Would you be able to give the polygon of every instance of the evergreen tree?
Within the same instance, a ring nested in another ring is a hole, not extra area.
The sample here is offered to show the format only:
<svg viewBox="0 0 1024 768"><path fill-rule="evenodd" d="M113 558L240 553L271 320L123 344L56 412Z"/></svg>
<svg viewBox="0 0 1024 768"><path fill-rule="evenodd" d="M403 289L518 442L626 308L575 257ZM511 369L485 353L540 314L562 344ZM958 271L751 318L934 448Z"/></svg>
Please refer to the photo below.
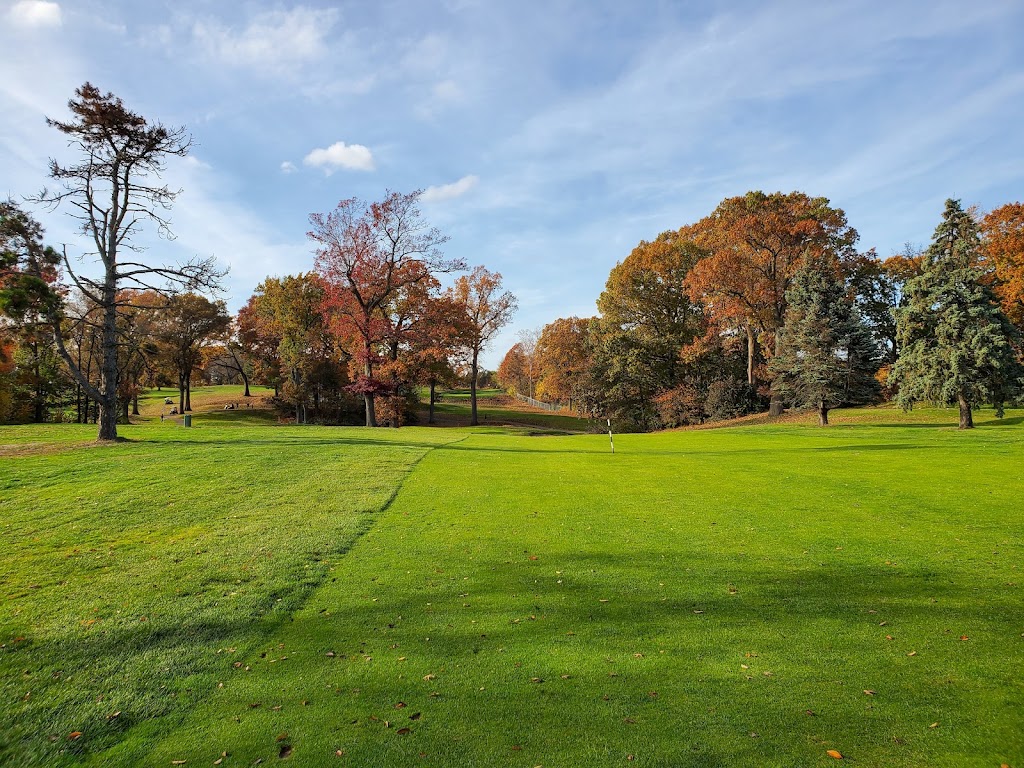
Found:
<svg viewBox="0 0 1024 768"><path fill-rule="evenodd" d="M972 409L986 401L992 402L998 416L1002 418L1004 403L1019 391L1024 373L1014 351L1017 332L1004 315L978 264L981 244L978 227L972 216L961 208L959 201L950 199L926 253L922 275L907 282L904 291L904 305L897 312L897 326L901 352L893 372L899 390L898 401L907 410L920 400L960 406L960 429L973 428Z"/></svg>
<svg viewBox="0 0 1024 768"><path fill-rule="evenodd" d="M878 352L870 331L849 295L836 263L826 258L806 259L795 276L787 295L788 309L780 340L780 353L771 361L770 370L775 376L772 386L773 393L799 407L816 408L821 426L828 425L828 410L843 404L864 404L877 398L879 386L874 376L879 367Z"/></svg>

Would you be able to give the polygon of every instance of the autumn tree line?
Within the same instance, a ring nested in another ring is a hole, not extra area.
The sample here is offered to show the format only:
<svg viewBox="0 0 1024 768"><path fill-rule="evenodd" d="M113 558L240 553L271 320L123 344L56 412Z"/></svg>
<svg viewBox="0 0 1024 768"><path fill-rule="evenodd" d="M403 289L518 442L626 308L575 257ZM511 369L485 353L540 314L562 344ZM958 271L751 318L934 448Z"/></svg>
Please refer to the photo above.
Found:
<svg viewBox="0 0 1024 768"><path fill-rule="evenodd" d="M610 274L594 318L560 318L533 333L524 333L505 356L497 372L500 384L511 392L569 406L582 413L610 418L622 429L650 430L727 419L765 410L777 416L787 407L815 410L824 426L831 408L893 400L908 408L920 402L959 406L961 428L973 427L972 410L990 402L1001 416L1003 405L1021 396L1021 332L1024 327L1024 203L1005 204L983 216L949 199L928 248L910 248L887 258L855 250L858 236L843 212L824 198L793 194L753 192L725 200L706 218L638 245Z"/></svg>
<svg viewBox="0 0 1024 768"><path fill-rule="evenodd" d="M430 389L430 417L437 388L463 381L472 387L472 423L476 423L480 355L517 309L515 297L503 288L500 274L444 256L446 237L423 219L417 193L388 192L381 201L342 200L332 211L310 215L309 237L317 258L311 272L265 279L235 317L217 297L225 274L211 257L168 265L147 252L137 237L147 228L170 238L168 213L178 193L160 180L169 159L188 155L192 141L184 129L150 121L127 108L119 98L86 82L68 103L71 119L46 121L66 138L73 160L50 162L51 186L26 203L65 211L76 221L82 236L73 253L46 243L42 227L23 205L0 202L0 421L96 421L100 440L117 439L117 424L137 411L140 390L160 385L177 389L179 410L189 411L191 386L197 381L269 384L296 421L400 426L414 416L419 390ZM776 416L787 407L814 408L825 425L830 408L891 397L908 407L920 401L959 405L961 427L972 427L972 410L986 401L1001 409L1020 394L1024 280L1024 206L1016 202L981 216L950 199L929 247L882 259L856 250L857 233L827 199L791 194L753 192L725 200L703 220L641 243L611 273L594 318L562 318L521 339L506 355L498 374L509 389L569 405L588 415L612 418L620 429L653 429L727 418L767 408Z"/></svg>
<svg viewBox="0 0 1024 768"><path fill-rule="evenodd" d="M50 161L52 187L27 202L66 211L77 221L84 243L75 257L46 243L42 225L15 201L0 202L0 421L94 421L101 440L117 439L117 424L138 413L138 394L147 387L175 387L180 412L190 411L193 382L242 382L248 397L250 382L273 386L278 404L294 413L295 421L400 426L414 414L419 388L429 388L432 419L435 389L465 380L472 386L474 424L481 353L516 311L516 298L502 287L502 276L479 265L467 273L465 263L445 257L441 249L447 238L424 220L418 205L420 193L388 192L382 201L343 200L329 213L311 215L309 235L316 254L314 271L265 279L235 317L218 298L224 273L212 258L167 265L146 253L136 237L147 226L170 238L168 212L178 194L160 181L168 159L187 155L192 141L184 130L153 122L129 110L119 98L86 82L68 103L71 120L46 120L66 137L75 159L69 162Z"/></svg>

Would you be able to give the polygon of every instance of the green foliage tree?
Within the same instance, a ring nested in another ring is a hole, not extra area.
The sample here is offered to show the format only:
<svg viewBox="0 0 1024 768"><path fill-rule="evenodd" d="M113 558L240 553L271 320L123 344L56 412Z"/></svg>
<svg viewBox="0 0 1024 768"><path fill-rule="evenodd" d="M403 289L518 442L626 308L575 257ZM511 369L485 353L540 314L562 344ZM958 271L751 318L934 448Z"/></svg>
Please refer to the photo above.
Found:
<svg viewBox="0 0 1024 768"><path fill-rule="evenodd" d="M788 313L779 337L778 352L768 366L774 376L772 390L774 394L798 407L812 407L817 410L820 426L828 425L828 410L843 404L864 404L877 398L879 386L874 376L879 366L877 347L869 329L848 293L837 262L829 258L808 258L795 275L787 294Z"/></svg>
<svg viewBox="0 0 1024 768"><path fill-rule="evenodd" d="M12 201L0 202L0 316L14 345L11 394L12 399L25 401L29 406L31 421L40 423L46 420L50 401L67 385L58 361L48 319L56 313L61 303L61 296L56 286L59 255L43 243L42 226Z"/></svg>
<svg viewBox="0 0 1024 768"><path fill-rule="evenodd" d="M901 353L892 373L899 387L898 401L907 410L920 401L959 405L959 429L973 429L972 409L986 401L991 402L1001 418L1004 404L1018 392L1024 378L1024 371L1015 353L1014 345L1019 339L1018 333L1002 311L978 264L981 245L978 225L970 214L962 209L958 200L946 200L943 217L926 252L922 274L908 282L904 289L905 304L896 312Z"/></svg>

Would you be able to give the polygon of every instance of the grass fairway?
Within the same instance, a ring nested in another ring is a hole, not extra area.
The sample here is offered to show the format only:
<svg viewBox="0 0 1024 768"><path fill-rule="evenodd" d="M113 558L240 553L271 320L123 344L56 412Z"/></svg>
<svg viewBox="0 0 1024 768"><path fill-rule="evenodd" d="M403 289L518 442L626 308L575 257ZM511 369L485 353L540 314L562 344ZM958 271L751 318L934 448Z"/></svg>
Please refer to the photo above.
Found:
<svg viewBox="0 0 1024 768"><path fill-rule="evenodd" d="M0 469L4 541L0 715L12 764L219 765L465 766L826 766L832 749L860 766L1024 766L1024 601L1021 594L1024 436L1019 413L966 434L936 424L934 413L919 412L885 422L820 429L791 425L617 436L614 457L602 436L530 437L483 429L474 431L218 427L160 433L156 426L137 427L139 441L109 448L48 448L75 430L2 429L0 444L14 444ZM187 472L194 491L178 491Z"/></svg>
<svg viewBox="0 0 1024 768"><path fill-rule="evenodd" d="M130 738L144 740L162 732L205 695L220 673L222 646L251 652L301 605L337 559L392 497L411 466L436 442L452 438L447 432L424 433L416 445L394 433L304 428L182 427L158 424L120 429L129 442L111 446L81 445L95 437L96 426L1 428L0 435L0 532L2 536L0 632L0 764L35 765L73 764Z"/></svg>

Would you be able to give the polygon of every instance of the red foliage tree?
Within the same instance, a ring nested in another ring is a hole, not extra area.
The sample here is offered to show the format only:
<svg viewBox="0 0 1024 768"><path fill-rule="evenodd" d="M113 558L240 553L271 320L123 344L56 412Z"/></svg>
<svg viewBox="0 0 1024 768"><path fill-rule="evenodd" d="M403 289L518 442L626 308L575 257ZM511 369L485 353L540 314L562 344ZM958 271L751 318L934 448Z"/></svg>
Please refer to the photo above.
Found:
<svg viewBox="0 0 1024 768"><path fill-rule="evenodd" d="M463 261L444 258L440 248L449 239L423 221L418 204L421 191L406 194L389 191L381 202L366 203L355 198L342 200L334 210L324 214L315 213L310 216L311 228L308 235L316 244L316 269L325 281L325 305L334 330L356 369L353 390L363 395L367 426L377 426L374 396L388 390L388 383L376 375L378 365L386 362L395 327L390 312L402 293L432 278L434 274L464 269Z"/></svg>

